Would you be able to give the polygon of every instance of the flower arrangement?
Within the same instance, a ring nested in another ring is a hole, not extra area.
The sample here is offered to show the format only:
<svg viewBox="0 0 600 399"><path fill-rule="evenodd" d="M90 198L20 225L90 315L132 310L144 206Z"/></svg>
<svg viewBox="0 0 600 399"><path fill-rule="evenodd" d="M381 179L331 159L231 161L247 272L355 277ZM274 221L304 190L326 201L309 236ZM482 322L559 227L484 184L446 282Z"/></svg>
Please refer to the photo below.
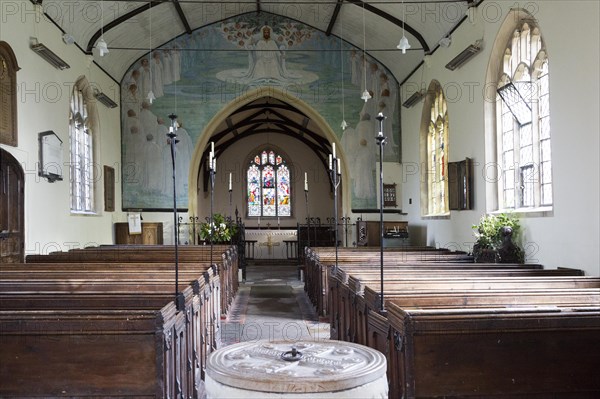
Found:
<svg viewBox="0 0 600 399"><path fill-rule="evenodd" d="M213 215L212 227L213 225L212 239L213 243L222 243L231 241L232 237L237 233L237 226L229 219L218 213ZM202 240L209 241L211 240L211 227L210 220L206 220L208 221L200 224L200 229L199 233Z"/></svg>
<svg viewBox="0 0 600 399"><path fill-rule="evenodd" d="M519 243L520 223L517 217L511 214L502 213L495 215L496 214L485 215L481 218L479 224L471 226L477 239L473 248L473 253L476 262L499 262L504 263L509 262L524 263L524 254L522 249L512 241Z"/></svg>

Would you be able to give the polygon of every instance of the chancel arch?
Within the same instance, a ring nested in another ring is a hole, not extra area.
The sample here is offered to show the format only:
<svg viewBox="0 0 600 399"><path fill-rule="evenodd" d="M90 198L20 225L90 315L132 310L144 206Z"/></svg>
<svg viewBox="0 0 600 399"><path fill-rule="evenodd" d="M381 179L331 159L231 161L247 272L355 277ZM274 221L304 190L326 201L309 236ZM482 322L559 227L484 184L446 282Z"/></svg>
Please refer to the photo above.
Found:
<svg viewBox="0 0 600 399"><path fill-rule="evenodd" d="M242 99L234 101L223 108L204 129L195 148L190 168L189 189L189 209L199 215L207 215L210 190L206 161L211 141L214 145L217 162L217 173L215 187L216 195L219 199L216 203L228 200L226 193L230 173L232 174L235 204L241 214L245 215L246 165L245 161L252 150L260 148L279 148L287 156L292 178L292 190L297 194L303 192L305 172L307 174L310 196L317 202L319 197L327 196L326 200L332 204L331 188L327 171L327 159L332 143L336 142L342 163L342 181L349 178L345 155L336 136L318 112L306 103L280 90L271 87L267 89L257 89ZM341 184L340 195L340 214L343 210L343 203L349 210L350 204L341 198L349 198L348 185ZM298 200L293 209L301 209L301 215L305 214L304 199ZM330 209L325 205L328 213Z"/></svg>

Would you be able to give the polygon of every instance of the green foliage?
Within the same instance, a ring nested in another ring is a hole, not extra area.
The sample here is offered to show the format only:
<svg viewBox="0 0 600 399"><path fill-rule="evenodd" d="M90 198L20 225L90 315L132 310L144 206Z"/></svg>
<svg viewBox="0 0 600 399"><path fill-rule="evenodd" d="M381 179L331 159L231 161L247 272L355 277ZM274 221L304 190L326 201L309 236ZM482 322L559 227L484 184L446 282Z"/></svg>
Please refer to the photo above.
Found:
<svg viewBox="0 0 600 399"><path fill-rule="evenodd" d="M494 249L498 249L502 243L503 239L502 235L501 228L506 226L511 227L513 232L512 237L515 243L519 242L520 224L519 220L515 215L503 213L501 214L496 214L484 215L480 220L479 224L471 226L475 231L474 233L477 239L477 243L480 249L485 249L489 248Z"/></svg>
<svg viewBox="0 0 600 399"><path fill-rule="evenodd" d="M215 243L220 243L229 242L236 233L237 231L237 225L230 220L232 219L227 219L221 214L218 213L213 215L213 230L212 241ZM200 229L199 233L202 240L210 241L211 237L211 226L210 222L200 223Z"/></svg>

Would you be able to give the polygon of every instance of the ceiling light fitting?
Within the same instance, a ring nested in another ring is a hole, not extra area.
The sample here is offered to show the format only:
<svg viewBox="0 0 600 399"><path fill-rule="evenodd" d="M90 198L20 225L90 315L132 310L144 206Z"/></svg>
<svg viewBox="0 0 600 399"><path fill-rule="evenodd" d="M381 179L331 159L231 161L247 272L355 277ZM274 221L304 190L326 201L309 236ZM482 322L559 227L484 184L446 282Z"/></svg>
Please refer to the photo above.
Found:
<svg viewBox="0 0 600 399"><path fill-rule="evenodd" d="M110 52L109 51L107 44L104 39L102 35L96 45L97 50L98 48L99 56L102 57Z"/></svg>
<svg viewBox="0 0 600 399"><path fill-rule="evenodd" d="M66 33L64 35L63 33L62 39L65 44L70 45L74 43L75 42L75 38L70 34Z"/></svg>
<svg viewBox="0 0 600 399"><path fill-rule="evenodd" d="M444 38L440 39L439 44L441 47L448 48L451 44L452 40L451 39L448 35L447 37L442 37Z"/></svg>
<svg viewBox="0 0 600 399"><path fill-rule="evenodd" d="M104 11L103 0L101 3L101 36L97 43L96 42L96 47L98 50L100 58L109 53L109 50L106 41L105 41L103 36L104 32L103 25L103 17Z"/></svg>
<svg viewBox="0 0 600 399"><path fill-rule="evenodd" d="M152 6L150 1L149 6L149 43L148 62L149 66L152 61L151 55L152 51ZM153 92L151 87L147 95L147 99L150 104L153 104L154 100L156 100L155 94ZM150 65L149 69L150 79L150 85L153 85L152 68Z"/></svg>
<svg viewBox="0 0 600 399"><path fill-rule="evenodd" d="M403 1L401 5L403 10L402 15L403 13L402 20L402 36L398 45L397 44L397 48L401 50L403 55L404 54L405 54L407 50L411 48L411 47L405 35L405 11L404 4Z"/></svg>
<svg viewBox="0 0 600 399"><path fill-rule="evenodd" d="M364 86L365 88L360 98L366 102L372 97L367 89L367 74L366 76L367 71L366 48L366 37L365 18L365 14L364 1L363 4L362 14L363 20L363 64Z"/></svg>

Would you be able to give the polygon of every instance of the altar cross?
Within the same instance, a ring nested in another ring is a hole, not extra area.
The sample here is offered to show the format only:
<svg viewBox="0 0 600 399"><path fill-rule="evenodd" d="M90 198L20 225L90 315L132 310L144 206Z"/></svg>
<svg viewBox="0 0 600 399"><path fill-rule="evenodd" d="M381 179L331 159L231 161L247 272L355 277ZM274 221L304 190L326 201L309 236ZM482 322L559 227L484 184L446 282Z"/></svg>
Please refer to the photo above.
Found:
<svg viewBox="0 0 600 399"><path fill-rule="evenodd" d="M272 255L272 251L274 246L278 246L282 243L278 242L274 242L272 239L272 234L269 233L267 237L267 241L266 242L262 242L258 245L263 246L267 246L268 248L268 254L271 255Z"/></svg>

